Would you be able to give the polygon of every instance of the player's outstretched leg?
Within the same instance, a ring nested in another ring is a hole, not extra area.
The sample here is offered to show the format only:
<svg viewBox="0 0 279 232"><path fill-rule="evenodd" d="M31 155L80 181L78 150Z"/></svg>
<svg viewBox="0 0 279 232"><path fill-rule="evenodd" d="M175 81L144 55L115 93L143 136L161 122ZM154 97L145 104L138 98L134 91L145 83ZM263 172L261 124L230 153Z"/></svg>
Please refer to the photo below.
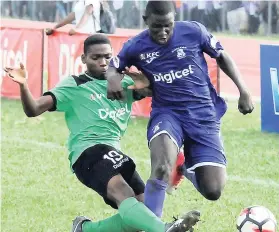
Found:
<svg viewBox="0 0 279 232"><path fill-rule="evenodd" d="M160 229L154 231L163 232L183 232L190 231L190 232L194 231L194 227L199 220L200 218L200 213L197 211L190 211L177 220L176 218L173 222L164 224L164 230L160 230ZM105 225L110 221L116 219L117 216L119 219L114 221L118 221L119 223L123 223L119 214L117 214L110 218L97 222L93 222L88 218L84 216L77 216L73 222L72 232L110 232L112 228L107 228L103 227L98 229L97 225L101 223ZM113 228L113 232L134 232L138 231L138 229L130 227L130 228L126 225L123 224L121 228L119 227ZM146 232L150 232L152 230L146 230Z"/></svg>
<svg viewBox="0 0 279 232"><path fill-rule="evenodd" d="M91 222L88 218L84 217L78 217L74 220L72 232L109 232L113 231L116 232L129 231L133 232L135 231L158 232L182 232L189 231L199 218L199 215L191 213L181 218L170 224L166 224L163 222L141 202L138 201L135 196L133 191L130 187L125 181L121 175L116 175L109 181L107 194L110 200L114 201L117 204L119 213L105 220L97 222ZM193 221L193 214L196 218Z"/></svg>

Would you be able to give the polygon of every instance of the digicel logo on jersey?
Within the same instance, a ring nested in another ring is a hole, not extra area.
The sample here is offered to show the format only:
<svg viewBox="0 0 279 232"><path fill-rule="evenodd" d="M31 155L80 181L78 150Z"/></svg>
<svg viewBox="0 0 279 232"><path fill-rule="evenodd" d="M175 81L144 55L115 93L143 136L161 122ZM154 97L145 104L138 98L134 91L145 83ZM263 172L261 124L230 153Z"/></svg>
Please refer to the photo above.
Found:
<svg viewBox="0 0 279 232"><path fill-rule="evenodd" d="M102 119L112 118L113 119L120 118L121 116L127 114L125 113L130 113L130 111L127 107L127 104L126 106L116 110L111 110L111 112L108 108L104 109L100 109L98 110L99 114L99 117Z"/></svg>
<svg viewBox="0 0 279 232"><path fill-rule="evenodd" d="M192 65L189 65L188 68L174 72L172 69L169 73L162 74L162 73L157 74L153 74L154 80L156 82L161 82L172 83L175 79L179 79L187 76L194 73L193 70Z"/></svg>

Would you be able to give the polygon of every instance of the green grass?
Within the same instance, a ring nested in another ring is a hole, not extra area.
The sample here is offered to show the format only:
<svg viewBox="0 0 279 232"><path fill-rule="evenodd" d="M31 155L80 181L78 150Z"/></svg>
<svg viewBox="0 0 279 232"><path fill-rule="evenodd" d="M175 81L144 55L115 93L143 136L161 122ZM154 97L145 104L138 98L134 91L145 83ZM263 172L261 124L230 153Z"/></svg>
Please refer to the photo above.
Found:
<svg viewBox="0 0 279 232"><path fill-rule="evenodd" d="M67 138L68 132L63 119L63 115L58 113L48 113L37 118L26 118L22 110L20 102L2 99L2 205L1 224L3 232L59 232L70 231L71 221L76 215L82 214L90 216L95 220L103 219L115 213L111 208L104 204L100 197L82 185L70 171L67 156L67 150L63 147ZM252 115L242 116L237 110L236 102L229 104L229 110L223 120L223 134L228 161L228 167L229 179L221 199L216 202L210 202L204 199L200 195L189 182L184 181L175 196L167 196L164 212L164 220L170 220L175 215L194 208L201 210L202 214L202 221L199 225L197 231L206 232L230 232L235 231L235 222L238 214L243 207L256 204L265 206L271 210L279 220L279 153L279 136L260 132L260 108L258 104L255 111ZM146 181L150 172L149 155L146 140L146 119L133 119L122 142L124 152L135 158L140 173Z"/></svg>

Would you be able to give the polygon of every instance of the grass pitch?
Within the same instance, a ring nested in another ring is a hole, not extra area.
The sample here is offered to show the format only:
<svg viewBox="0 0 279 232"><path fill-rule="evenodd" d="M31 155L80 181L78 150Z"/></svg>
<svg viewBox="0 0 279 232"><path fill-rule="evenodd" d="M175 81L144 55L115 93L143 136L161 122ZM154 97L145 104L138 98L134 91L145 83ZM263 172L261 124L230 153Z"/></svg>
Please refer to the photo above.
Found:
<svg viewBox="0 0 279 232"><path fill-rule="evenodd" d="M65 145L68 134L62 113L47 113L37 118L27 118L24 114L20 102L2 99L2 203L1 226L3 232L61 232L70 231L72 219L77 215L82 214L90 217L95 220L100 220L112 215L116 212L103 203L102 199L96 194L82 185L70 171L67 158L68 154ZM236 218L243 207L256 204L265 206L271 210L279 221L279 135L262 133L260 129L260 108L258 104L253 114L244 116L238 112L236 102L232 102L226 115L224 116L222 130L228 162L228 182L220 200L216 202L210 202L204 199L188 181L184 181L174 196L167 196L163 219L169 220L187 210L198 209L202 212L202 220L196 231L205 232L229 232L236 231L235 226ZM139 172L146 181L150 170L149 153L146 140L146 129L147 119L131 119L130 125L125 136L122 141L122 148L124 152L134 158L138 166Z"/></svg>

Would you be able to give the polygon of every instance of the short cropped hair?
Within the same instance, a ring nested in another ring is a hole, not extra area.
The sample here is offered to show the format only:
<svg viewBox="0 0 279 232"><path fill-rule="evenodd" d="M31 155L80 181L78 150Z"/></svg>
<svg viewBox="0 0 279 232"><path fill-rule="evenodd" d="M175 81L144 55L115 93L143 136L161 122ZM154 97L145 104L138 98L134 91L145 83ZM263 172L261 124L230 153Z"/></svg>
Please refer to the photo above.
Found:
<svg viewBox="0 0 279 232"><path fill-rule="evenodd" d="M175 13L176 11L176 9L174 1L159 1L149 0L146 7L145 12L145 16L147 17L151 15L151 14L164 15L165 15L171 12Z"/></svg>
<svg viewBox="0 0 279 232"><path fill-rule="evenodd" d="M84 42L84 54L86 54L88 50L89 46L99 44L107 44L111 45L111 43L109 39L105 34L98 33L93 35L92 35L87 38L86 39Z"/></svg>

